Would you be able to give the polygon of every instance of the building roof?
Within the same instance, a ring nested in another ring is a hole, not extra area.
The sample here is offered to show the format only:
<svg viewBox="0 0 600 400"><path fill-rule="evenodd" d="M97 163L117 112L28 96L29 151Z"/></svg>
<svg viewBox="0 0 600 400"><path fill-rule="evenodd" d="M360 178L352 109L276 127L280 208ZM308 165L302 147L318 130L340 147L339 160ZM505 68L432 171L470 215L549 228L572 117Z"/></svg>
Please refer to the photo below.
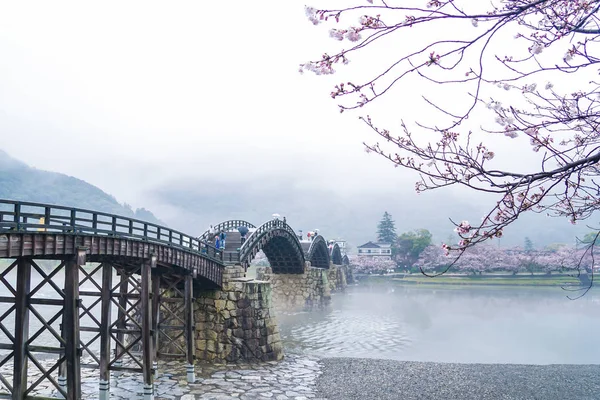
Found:
<svg viewBox="0 0 600 400"><path fill-rule="evenodd" d="M360 248L390 248L392 244L388 243L375 243L371 241L368 242L360 246L357 247Z"/></svg>

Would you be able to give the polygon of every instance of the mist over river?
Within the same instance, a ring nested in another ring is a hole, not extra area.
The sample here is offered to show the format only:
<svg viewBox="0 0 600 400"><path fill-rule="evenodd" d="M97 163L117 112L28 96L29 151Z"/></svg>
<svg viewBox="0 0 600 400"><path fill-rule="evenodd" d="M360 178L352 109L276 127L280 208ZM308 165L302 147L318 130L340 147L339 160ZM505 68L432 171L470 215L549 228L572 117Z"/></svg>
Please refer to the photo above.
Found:
<svg viewBox="0 0 600 400"><path fill-rule="evenodd" d="M329 357L357 357L415 361L471 363L560 364L600 364L600 290L592 290L585 296L575 301L565 298L569 293L560 288L488 287L457 287L414 285L395 285L391 283L371 283L367 281L347 288L346 293L333 294L331 305L325 310L278 315L279 323L287 352Z"/></svg>
<svg viewBox="0 0 600 400"><path fill-rule="evenodd" d="M333 293L331 303L326 309L307 312L278 314L278 321L286 353L311 355L325 357L345 357L461 363L564 364L600 364L600 289L594 288L578 301L566 299L569 293L558 287L537 287L413 285L402 285L389 281L367 279L341 293ZM56 346L59 342L46 330L33 341L35 345ZM35 309L47 320L55 316L61 307L36 305ZM43 298L57 298L61 297L48 285L44 285L35 296ZM30 335L43 325L32 313L30 317ZM6 326L13 327L13 312L2 321ZM81 326L95 326L87 315L82 318ZM96 334L82 331L82 339L89 342ZM12 271L4 277L14 285L16 273ZM42 280L38 274L33 274L32 289ZM96 290L88 280L80 290ZM84 296L84 303L89 305L98 298ZM100 309L99 303L90 310L98 318ZM99 342L95 341L89 345L94 352L98 350ZM62 270L53 278L62 285ZM0 314L11 306L0 303ZM60 317L51 324L59 331ZM112 310L113 320L118 312L113 304ZM1 342L7 342L5 335L0 331ZM99 280L99 270L94 277Z"/></svg>

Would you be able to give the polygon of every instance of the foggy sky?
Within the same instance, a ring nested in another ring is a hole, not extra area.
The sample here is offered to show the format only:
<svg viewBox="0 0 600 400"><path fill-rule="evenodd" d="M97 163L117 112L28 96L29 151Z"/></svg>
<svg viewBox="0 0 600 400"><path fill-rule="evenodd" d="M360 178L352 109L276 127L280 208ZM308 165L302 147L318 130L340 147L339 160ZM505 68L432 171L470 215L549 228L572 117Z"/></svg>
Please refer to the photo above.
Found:
<svg viewBox="0 0 600 400"><path fill-rule="evenodd" d="M322 193L324 189L333 190L340 199L373 196L375 214L404 207L420 201L414 191L415 174L396 168L381 158L364 153L362 141L377 141L356 118L363 113L338 114L337 103L328 96L334 83L352 76L367 76L375 63L368 57L350 64L339 76L325 77L298 74L298 65L340 47L328 36L326 27L313 27L304 15L304 1L265 0L259 4L245 1L221 2L104 2L96 4L65 2L1 3L0 8L0 51L4 56L0 68L0 146L13 156L33 166L78 177L100 187L123 202L153 210L161 220L177 219L177 206L165 200L160 189L171 186L185 192L185 181L194 186L193 194L206 183L277 182L276 194L288 182L302 193ZM407 95L433 89L415 81L409 81L366 112L379 116L389 129L398 128L401 118L427 116L430 111ZM511 149L511 165L527 165L528 159L513 148L515 142L502 138L493 141L501 151ZM456 188L439 193L439 205L458 197L461 203L478 198ZM264 216L281 210L259 210ZM384 46L377 55L387 54ZM453 230L444 217L448 232Z"/></svg>

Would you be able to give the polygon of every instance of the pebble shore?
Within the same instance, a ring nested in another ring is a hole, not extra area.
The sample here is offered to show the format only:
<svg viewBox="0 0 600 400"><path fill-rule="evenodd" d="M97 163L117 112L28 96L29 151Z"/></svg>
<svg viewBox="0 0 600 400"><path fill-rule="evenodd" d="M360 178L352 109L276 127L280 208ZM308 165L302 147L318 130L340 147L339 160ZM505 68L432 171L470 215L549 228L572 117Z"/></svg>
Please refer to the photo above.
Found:
<svg viewBox="0 0 600 400"><path fill-rule="evenodd" d="M323 373L317 381L318 392L321 396L330 400L457 400L600 400L600 365L527 365L505 364L461 364L422 362L410 362L375 359L331 358L320 360Z"/></svg>
<svg viewBox="0 0 600 400"><path fill-rule="evenodd" d="M272 399L277 400L418 400L600 400L600 365L544 365L476 364L452 364L371 359L337 358L319 358L302 355L288 355L283 361L246 365L225 365L205 364L196 366L197 375L195 383L187 384L185 366L180 360L160 363L158 377L155 381L155 400L234 400ZM110 398L116 400L143 400L141 374L111 372ZM82 399L98 399L97 370L82 369ZM39 396L56 397L56 391L49 382L42 382L32 394ZM11 369L6 365L0 368L0 373L6 374ZM40 374L30 373L29 380L35 381Z"/></svg>

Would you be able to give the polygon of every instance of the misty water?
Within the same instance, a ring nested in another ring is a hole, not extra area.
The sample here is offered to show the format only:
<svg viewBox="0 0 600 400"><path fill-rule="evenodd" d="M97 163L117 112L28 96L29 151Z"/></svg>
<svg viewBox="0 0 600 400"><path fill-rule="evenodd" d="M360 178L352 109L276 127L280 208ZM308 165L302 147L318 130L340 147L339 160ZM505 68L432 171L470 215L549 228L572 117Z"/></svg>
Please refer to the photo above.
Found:
<svg viewBox="0 0 600 400"><path fill-rule="evenodd" d="M329 357L361 357L417 361L476 363L515 363L538 364L570 363L575 364L596 364L600 362L600 347L597 343L600 330L600 290L595 289L579 300L571 301L566 298L567 293L559 288L464 287L412 285L404 286L387 281L374 283L364 282L348 287L345 292L332 295L331 305L322 310L279 314L278 319L286 352ZM58 346L58 341L46 330L32 344ZM60 307L39 305L34 308L47 320L59 311ZM58 294L47 285L40 289L36 297L59 298ZM32 313L29 318L31 335L43 325ZM88 315L81 320L81 326L95 326ZM37 273L32 273L32 290L41 280ZM14 312L2 321L12 328ZM82 331L82 338L87 342L95 335ZM5 277L13 285L16 278L13 271ZM98 298L82 297L85 304L91 304ZM95 290L89 281L83 285L82 290ZM63 282L62 272L55 276L56 282ZM92 310L97 317L100 311L98 303ZM0 313L6 311L8 304L0 304ZM96 340L90 347L96 352L99 344ZM58 332L60 319L51 324ZM0 332L2 342L6 342L6 337ZM117 310L113 306L113 319Z"/></svg>
<svg viewBox="0 0 600 400"><path fill-rule="evenodd" d="M567 364L596 364L600 362L600 348L598 344L600 328L600 291L594 289L581 299L573 301L566 298L567 293L560 288L537 288L455 287L413 285L363 284L349 288L343 293L333 295L331 306L324 310L280 315L279 321L287 353L301 353L329 357L360 357L418 361L473 363Z"/></svg>

